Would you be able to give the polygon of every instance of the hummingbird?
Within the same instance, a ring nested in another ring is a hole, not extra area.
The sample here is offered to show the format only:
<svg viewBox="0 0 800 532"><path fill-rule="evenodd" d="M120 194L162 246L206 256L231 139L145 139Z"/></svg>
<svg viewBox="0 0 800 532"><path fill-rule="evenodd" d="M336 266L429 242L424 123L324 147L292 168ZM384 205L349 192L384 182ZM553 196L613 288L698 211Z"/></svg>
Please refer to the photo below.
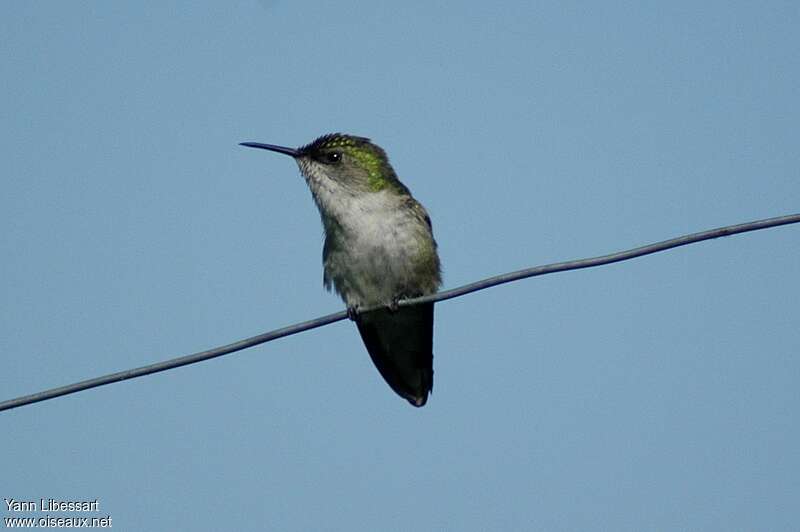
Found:
<svg viewBox="0 0 800 532"><path fill-rule="evenodd" d="M319 210L325 236L323 250L323 285L328 291L333 290L343 299L373 362L388 385L399 395L416 407L424 406L433 385L433 332L434 304L430 303L398 307L399 300L435 293L441 285L441 268L429 214L398 178L384 150L367 138L340 133L325 134L305 146L297 148L243 141L243 146L281 153L294 158ZM375 310L359 312L374 307L382 307Z"/></svg>

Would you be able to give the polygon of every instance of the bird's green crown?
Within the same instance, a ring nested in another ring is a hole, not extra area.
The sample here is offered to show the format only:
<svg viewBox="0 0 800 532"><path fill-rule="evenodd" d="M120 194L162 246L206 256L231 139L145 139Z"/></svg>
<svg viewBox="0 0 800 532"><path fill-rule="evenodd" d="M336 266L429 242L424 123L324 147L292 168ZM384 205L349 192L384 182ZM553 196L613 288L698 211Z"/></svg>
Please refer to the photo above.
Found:
<svg viewBox="0 0 800 532"><path fill-rule="evenodd" d="M309 144L299 149L301 153L323 164L338 164L344 162L356 165L367 173L369 188L374 191L379 191L389 186L408 191L399 181L389 162L386 154L383 149L371 142L368 138L338 133L334 133L321 136Z"/></svg>

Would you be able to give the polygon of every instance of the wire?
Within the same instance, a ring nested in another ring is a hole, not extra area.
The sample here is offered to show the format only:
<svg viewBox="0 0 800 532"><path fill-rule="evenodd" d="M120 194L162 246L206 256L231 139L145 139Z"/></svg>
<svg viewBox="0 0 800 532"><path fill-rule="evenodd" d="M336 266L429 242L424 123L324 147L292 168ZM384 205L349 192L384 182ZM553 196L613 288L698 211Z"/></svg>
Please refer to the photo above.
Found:
<svg viewBox="0 0 800 532"><path fill-rule="evenodd" d="M434 294L398 302L400 306L447 300L487 288L522 279L553 273L599 266L631 259L706 240L785 225L792 224L800 222L800 213L727 226L682 236L624 251L596 257L562 262L534 267L500 275ZM0 403L1 410L4 403Z"/></svg>
<svg viewBox="0 0 800 532"><path fill-rule="evenodd" d="M531 277L553 273L599 266L631 259L706 240L800 222L799 213L718 228L678 237L632 249L601 256L538 266L496 276L435 294L399 301L399 307L431 302L443 301L502 284ZM0 412L101 386L160 372L207 360L238 351L277 339L327 325L348 318L347 310L335 313L268 332L216 348L172 359L79 382L0 402ZM362 313L383 307L379 306L358 311Z"/></svg>

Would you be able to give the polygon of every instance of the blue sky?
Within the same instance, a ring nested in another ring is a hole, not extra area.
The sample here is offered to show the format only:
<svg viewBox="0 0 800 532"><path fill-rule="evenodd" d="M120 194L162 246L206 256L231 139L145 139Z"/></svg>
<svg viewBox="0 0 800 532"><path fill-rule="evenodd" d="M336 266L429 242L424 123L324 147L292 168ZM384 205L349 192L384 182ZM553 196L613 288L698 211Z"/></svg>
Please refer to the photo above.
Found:
<svg viewBox="0 0 800 532"><path fill-rule="evenodd" d="M323 286L319 216L292 160L236 145L247 140L297 146L333 130L371 137L387 150L399 176L431 213L448 288L526 266L602 254L713 227L800 211L798 128L800 121L800 9L795 2L487 3L242 2L8 3L0 4L0 149L4 160L0 276L0 400L212 347L344 308ZM800 385L800 282L800 227L790 226L719 240L615 265L518 282L436 305L434 394L425 408L416 410L391 392L374 369L352 323L343 322L201 364L0 413L0 498L100 499L100 510L121 530L588 530L792 530L800 519Z"/></svg>

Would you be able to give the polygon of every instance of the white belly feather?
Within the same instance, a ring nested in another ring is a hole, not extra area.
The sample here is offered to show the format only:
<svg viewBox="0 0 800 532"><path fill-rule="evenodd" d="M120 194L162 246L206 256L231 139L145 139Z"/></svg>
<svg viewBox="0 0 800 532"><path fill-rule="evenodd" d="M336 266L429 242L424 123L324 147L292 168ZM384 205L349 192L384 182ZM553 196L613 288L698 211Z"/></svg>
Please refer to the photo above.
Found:
<svg viewBox="0 0 800 532"><path fill-rule="evenodd" d="M420 265L433 250L433 244L428 227L410 210L397 205L396 197L379 193L364 197L350 198L347 205L338 205L335 222L326 224L326 252L324 257L325 283L328 288L332 286L342 297L348 306L367 306L388 303L396 299L434 291L437 286L429 286L431 281L423 281L427 276L420 277L421 270Z"/></svg>

